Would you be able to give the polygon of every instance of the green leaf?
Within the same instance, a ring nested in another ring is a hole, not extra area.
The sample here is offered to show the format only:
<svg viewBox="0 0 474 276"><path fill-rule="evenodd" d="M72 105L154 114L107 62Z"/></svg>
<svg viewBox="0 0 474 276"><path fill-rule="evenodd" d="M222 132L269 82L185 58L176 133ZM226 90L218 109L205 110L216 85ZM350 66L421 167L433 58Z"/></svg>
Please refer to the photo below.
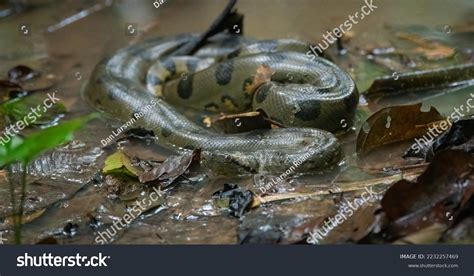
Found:
<svg viewBox="0 0 474 276"><path fill-rule="evenodd" d="M24 121L28 125L41 125L48 124L54 121L60 115L67 111L65 107L62 103L56 103L49 108L37 104L43 100L44 96L40 94L34 94L25 97L17 98L8 101L0 104L0 111L9 118L11 122ZM35 110L35 113L32 111Z"/></svg>
<svg viewBox="0 0 474 276"><path fill-rule="evenodd" d="M16 162L28 163L28 162L41 153L47 150L55 147L73 139L73 133L79 129L90 120L97 117L99 115L94 113L90 115L79 118L36 132L29 136L23 139L16 137L10 140L7 144L0 146L0 167Z"/></svg>
<svg viewBox="0 0 474 276"><path fill-rule="evenodd" d="M128 156L126 156L123 152L119 151L118 151L113 154L107 157L103 170L104 174L117 173L124 173L129 175L135 177L141 173L141 171L137 168L133 167L130 160Z"/></svg>

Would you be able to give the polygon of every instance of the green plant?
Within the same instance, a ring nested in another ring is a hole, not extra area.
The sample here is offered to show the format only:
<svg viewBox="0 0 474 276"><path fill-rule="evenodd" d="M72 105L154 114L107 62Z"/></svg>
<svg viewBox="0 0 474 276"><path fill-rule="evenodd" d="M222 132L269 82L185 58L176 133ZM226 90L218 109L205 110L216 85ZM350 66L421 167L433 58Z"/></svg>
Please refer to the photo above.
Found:
<svg viewBox="0 0 474 276"><path fill-rule="evenodd" d="M13 218L15 237L15 243L21 244L21 232L24 204L26 192L26 184L27 166L30 161L43 152L65 143L73 139L73 133L82 127L90 120L97 117L97 114L91 114L91 115L71 120L58 125L47 128L34 133L25 138L15 137L3 146L0 147L0 167L7 167L9 175L11 198L13 213ZM21 188L21 195L18 212L17 212L15 196L15 184L13 180L14 173L12 169L12 165L20 163L21 169L21 176L20 180Z"/></svg>

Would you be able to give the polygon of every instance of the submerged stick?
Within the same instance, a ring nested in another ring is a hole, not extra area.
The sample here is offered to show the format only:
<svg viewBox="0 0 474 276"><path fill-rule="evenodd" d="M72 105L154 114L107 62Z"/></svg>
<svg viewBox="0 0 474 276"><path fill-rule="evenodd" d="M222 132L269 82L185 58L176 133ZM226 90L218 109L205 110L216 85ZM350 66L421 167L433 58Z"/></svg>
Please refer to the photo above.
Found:
<svg viewBox="0 0 474 276"><path fill-rule="evenodd" d="M400 95L406 93L417 91L455 87L465 85L470 85L474 84L474 64L466 64L462 65L454 66L432 70L419 71L406 73L393 76L386 76L375 80L365 95L367 98L376 98L386 96Z"/></svg>

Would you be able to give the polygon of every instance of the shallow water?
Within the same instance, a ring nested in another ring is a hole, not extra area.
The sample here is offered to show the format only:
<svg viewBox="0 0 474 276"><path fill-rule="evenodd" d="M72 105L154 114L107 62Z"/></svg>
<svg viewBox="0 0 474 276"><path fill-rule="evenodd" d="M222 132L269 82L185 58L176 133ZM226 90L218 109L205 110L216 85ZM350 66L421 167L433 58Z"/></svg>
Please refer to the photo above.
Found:
<svg viewBox="0 0 474 276"><path fill-rule="evenodd" d="M223 0L169 0L157 9L148 1L116 1L109 6L103 1L56 1L0 20L0 73L3 77L11 67L20 64L28 65L51 77L60 98L68 110L66 119L93 111L80 97L80 89L99 60L119 49L151 37L204 31L223 7ZM256 191L253 177L235 178L214 177L206 172L199 173L205 179L196 183L181 183L167 191L167 196L162 205L134 221L127 229L116 236L115 243L166 244L187 243L236 243L249 232L267 231L264 236L270 240L275 239L273 230L277 229L291 242L289 231L295 226L319 216L327 216L334 212L338 196L324 196L271 204L253 210L241 221L229 216L215 205L211 198L212 193L222 188L223 183L232 182ZM129 203L109 197L109 184L100 177L90 182L91 177L100 171L104 157L111 149L101 150L100 138L108 136L120 123L106 118L93 122L75 137L85 147L76 165L80 174L70 175L64 180L36 172L33 192L41 196L46 203L34 205L26 211L42 210L38 217L25 225L23 242L36 243L44 238L53 237L60 243L94 243L94 229L104 230L117 218L121 216ZM246 35L260 39L271 38L298 38L316 44L321 41L324 32L338 26L363 5L363 0L240 0L238 6L239 12L245 14L244 31ZM383 45L394 40L394 29L405 29L417 25L436 30L450 42L449 34L473 18L474 4L473 0L406 0L376 1L377 9L352 29L353 35L348 47L354 51L366 49L368 45ZM354 168L355 132L341 137L348 158L340 170L321 175L300 177L278 185L277 192L313 192L334 182L363 180L386 174L367 174ZM432 105L445 114L451 113L454 107L464 104L473 87L430 97L422 102L427 106ZM365 91L375 77L388 73L370 69L367 74L362 74L360 64L353 64L346 57L336 57L335 61L354 76L360 91ZM143 141L133 150L145 155L152 149L161 152L159 148ZM78 12L87 8L92 13L79 20ZM131 187L140 194L145 188L136 183ZM2 179L0 190L3 196L7 191L6 183ZM8 216L8 207L0 208L2 217ZM61 193L64 186L64 195L59 196L50 191ZM427 62L426 67L436 64ZM8 229L7 224L0 229Z"/></svg>

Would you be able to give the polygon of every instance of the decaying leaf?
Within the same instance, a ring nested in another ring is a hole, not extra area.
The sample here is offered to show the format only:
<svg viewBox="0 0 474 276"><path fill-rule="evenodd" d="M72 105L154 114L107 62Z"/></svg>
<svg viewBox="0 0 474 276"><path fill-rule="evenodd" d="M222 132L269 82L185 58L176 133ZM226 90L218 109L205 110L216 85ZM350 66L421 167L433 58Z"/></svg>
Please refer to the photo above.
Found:
<svg viewBox="0 0 474 276"><path fill-rule="evenodd" d="M467 214L466 218L455 225L450 229L446 232L441 241L448 243L463 244L474 244L474 199L471 203L472 210Z"/></svg>
<svg viewBox="0 0 474 276"><path fill-rule="evenodd" d="M26 93L19 84L5 80L0 80L0 91L1 103L5 102L18 96L22 96L27 94Z"/></svg>
<svg viewBox="0 0 474 276"><path fill-rule="evenodd" d="M254 76L252 83L245 86L245 91L249 94L253 94L254 91L263 84L269 82L274 72L270 67L263 65L262 65L257 68L256 73Z"/></svg>
<svg viewBox="0 0 474 276"><path fill-rule="evenodd" d="M431 136L424 138L417 138L422 142L417 144L418 148L411 146L403 156L405 158L411 157L420 158L430 162L436 153L444 149L459 149L472 154L474 149L474 119L466 119L455 122L447 132L445 132L433 139Z"/></svg>
<svg viewBox="0 0 474 276"><path fill-rule="evenodd" d="M399 239L393 242L393 244L427 244L434 243L439 240L443 233L448 228L447 225L439 223L435 223L429 226L409 235Z"/></svg>
<svg viewBox="0 0 474 276"><path fill-rule="evenodd" d="M27 81L36 77L40 75L41 74L37 71L27 66L23 65L19 65L14 67L8 71L8 76L9 80L14 82L23 81Z"/></svg>
<svg viewBox="0 0 474 276"><path fill-rule="evenodd" d="M423 55L426 59L431 60L438 60L452 57L457 52L454 48L447 46L439 42L430 41L419 36L414 34L400 33L397 36L402 39L412 42L420 46L416 48L415 51L416 52Z"/></svg>
<svg viewBox="0 0 474 276"><path fill-rule="evenodd" d="M474 155L458 150L445 150L438 153L434 158L427 170L414 182L402 180L394 184L385 194L381 202L383 210L390 222L387 229L387 233L393 237L405 236L427 227L435 223L440 223L450 225L455 221L457 217L474 193Z"/></svg>
<svg viewBox="0 0 474 276"><path fill-rule="evenodd" d="M436 109L432 107L428 112L421 111L421 104L417 104L406 106L394 106L382 109L367 119L358 135L356 148L356 152L363 155L385 145L402 141L406 141L424 135L433 124L444 119Z"/></svg>
<svg viewBox="0 0 474 276"><path fill-rule="evenodd" d="M193 163L199 162L200 158L200 150L196 150L192 151L187 151L181 155L178 156L174 155L169 156L164 162L158 165L152 169L143 173L139 174L139 180L143 183L158 180L161 184L164 188L165 187L171 184L179 177L184 174Z"/></svg>
<svg viewBox="0 0 474 276"><path fill-rule="evenodd" d="M253 201L254 197L253 193L249 190L241 188L234 184L229 184L225 183L223 189L218 191L213 194L213 197L219 200L222 206L222 201L228 202L228 207L231 212L231 215L238 218L242 216L245 212L249 210Z"/></svg>
<svg viewBox="0 0 474 276"><path fill-rule="evenodd" d="M238 114L226 115L222 116L213 124L216 128L221 129L226 133L236 133L245 132L256 129L271 129L272 127L271 123L267 120L262 112L248 112Z"/></svg>
<svg viewBox="0 0 474 276"><path fill-rule="evenodd" d="M36 219L40 217L45 211L46 209L44 208L42 209L36 210L30 213L26 214L24 214L22 220L21 220L23 224L31 222ZM2 224L2 227L6 227L13 226L14 224L14 217L12 216L5 218Z"/></svg>

